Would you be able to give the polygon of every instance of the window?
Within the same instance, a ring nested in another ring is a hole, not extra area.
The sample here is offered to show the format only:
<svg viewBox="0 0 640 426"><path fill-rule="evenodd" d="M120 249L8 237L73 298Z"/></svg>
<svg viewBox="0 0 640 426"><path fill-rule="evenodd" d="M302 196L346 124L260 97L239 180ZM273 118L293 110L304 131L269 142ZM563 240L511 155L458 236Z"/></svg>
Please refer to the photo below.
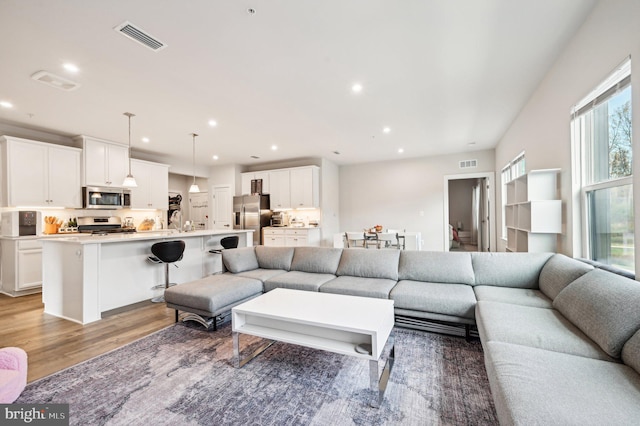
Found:
<svg viewBox="0 0 640 426"><path fill-rule="evenodd" d="M506 213L507 193L507 183L525 174L525 153L522 152L502 169L501 174L501 178L502 188L501 192L502 214L502 238L507 239Z"/></svg>
<svg viewBox="0 0 640 426"><path fill-rule="evenodd" d="M580 170L578 175L582 208L582 245L583 255L593 260L635 272L634 241L634 223L632 165L633 160L632 143L632 127L630 62L628 59L607 79L572 110L572 127L574 151L579 157L575 163Z"/></svg>

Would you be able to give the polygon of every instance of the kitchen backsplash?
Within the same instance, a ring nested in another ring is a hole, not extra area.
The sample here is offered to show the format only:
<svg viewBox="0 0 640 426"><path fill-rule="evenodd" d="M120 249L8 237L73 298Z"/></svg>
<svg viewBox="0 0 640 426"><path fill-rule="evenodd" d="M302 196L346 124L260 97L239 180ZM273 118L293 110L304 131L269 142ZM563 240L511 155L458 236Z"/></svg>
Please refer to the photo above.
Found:
<svg viewBox="0 0 640 426"><path fill-rule="evenodd" d="M3 208L2 211L23 210L33 210L40 211L43 219L46 216L53 216L63 221L63 226L72 218L85 217L89 216L98 217L102 217L117 216L122 218L123 222L125 217L132 217L136 228L144 219L151 219L156 220L159 215L164 228L166 228L167 220L167 211L161 210L133 210L129 209L107 210L94 210L72 209L67 209L19 208Z"/></svg>

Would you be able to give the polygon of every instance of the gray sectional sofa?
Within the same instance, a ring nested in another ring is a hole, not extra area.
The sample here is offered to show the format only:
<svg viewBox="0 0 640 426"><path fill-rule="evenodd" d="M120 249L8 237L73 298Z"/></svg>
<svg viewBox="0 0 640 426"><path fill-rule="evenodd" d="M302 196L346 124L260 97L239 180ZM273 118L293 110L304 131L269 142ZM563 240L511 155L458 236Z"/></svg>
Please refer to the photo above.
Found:
<svg viewBox="0 0 640 426"><path fill-rule="evenodd" d="M223 261L228 272L166 289L165 298L169 307L186 312L212 317L228 311L236 305L277 287L392 299L398 316L477 327L484 350L486 368L500 423L505 425L636 424L640 421L640 283L559 254L543 253L477 253L317 248L306 247L286 248L256 246L223 252Z"/></svg>

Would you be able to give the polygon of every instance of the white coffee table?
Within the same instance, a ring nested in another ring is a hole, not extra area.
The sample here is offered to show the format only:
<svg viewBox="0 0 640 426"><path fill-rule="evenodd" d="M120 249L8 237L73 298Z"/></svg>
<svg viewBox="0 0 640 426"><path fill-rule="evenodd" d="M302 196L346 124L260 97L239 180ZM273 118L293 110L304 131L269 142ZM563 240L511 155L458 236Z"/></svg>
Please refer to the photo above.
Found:
<svg viewBox="0 0 640 426"><path fill-rule="evenodd" d="M258 297L232 308L232 332L235 368L240 368L261 353L276 341L279 341L366 359L370 361L370 388L372 392L371 406L379 408L393 366L395 355L392 334L394 319L393 300L284 289L275 289ZM240 358L239 337L240 333L252 335L272 340L244 359ZM388 341L391 346L390 354L381 375L378 374L380 358ZM361 354L363 345L369 351Z"/></svg>

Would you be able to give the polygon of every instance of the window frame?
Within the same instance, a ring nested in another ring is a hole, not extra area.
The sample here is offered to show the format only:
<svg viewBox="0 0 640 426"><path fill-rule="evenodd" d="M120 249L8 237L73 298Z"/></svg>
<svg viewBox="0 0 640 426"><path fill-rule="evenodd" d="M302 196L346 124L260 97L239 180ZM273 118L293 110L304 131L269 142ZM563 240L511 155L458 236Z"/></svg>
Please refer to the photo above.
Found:
<svg viewBox="0 0 640 426"><path fill-rule="evenodd" d="M593 167L592 146L587 147L586 144L592 144L596 135L595 124L597 117L587 115L597 107L610 100L631 86L631 67L629 56L595 89L572 108L571 113L572 163L573 167L574 185L578 190L580 212L579 216L580 222L579 226L574 226L574 230L580 229L579 246L581 250L581 256L593 260L594 249L592 239L594 224L590 215L589 194L602 190L606 190L629 185L633 194L633 164L634 160L633 149L633 135L631 142L631 172L629 176L611 178L595 181ZM636 215L635 208L632 213ZM636 266L634 261L634 274Z"/></svg>

